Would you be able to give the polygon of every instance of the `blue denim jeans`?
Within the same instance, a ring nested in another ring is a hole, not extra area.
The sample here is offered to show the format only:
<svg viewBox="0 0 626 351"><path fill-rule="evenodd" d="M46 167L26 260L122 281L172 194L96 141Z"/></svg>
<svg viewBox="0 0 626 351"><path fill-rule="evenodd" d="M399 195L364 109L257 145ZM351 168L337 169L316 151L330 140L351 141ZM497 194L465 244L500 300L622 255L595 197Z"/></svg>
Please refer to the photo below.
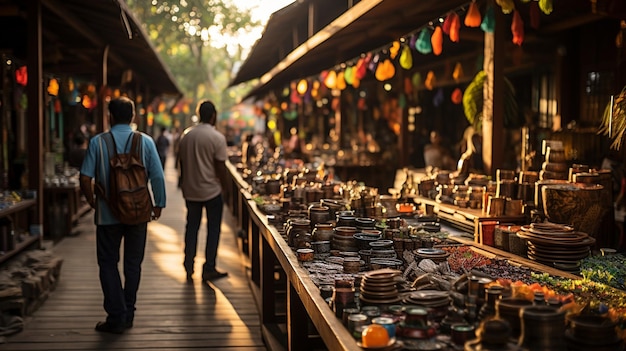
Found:
<svg viewBox="0 0 626 351"><path fill-rule="evenodd" d="M97 257L100 281L104 297L104 308L107 313L107 321L114 323L122 323L133 320L141 272L141 266L144 256L146 243L147 223L136 225L126 225L122 224L108 225L99 225L96 230L97 250ZM123 264L124 282L123 285L118 267L122 237L124 241L124 260Z"/></svg>
<svg viewBox="0 0 626 351"><path fill-rule="evenodd" d="M205 262L203 266L203 276L216 270L216 259L218 246L219 242L223 209L223 199L221 194L214 198L206 201L199 202L186 200L187 214L187 221L185 235L185 251L184 266L188 276L194 273L194 262L197 251L198 235L202 217L203 209L206 209L207 229L207 235L205 251Z"/></svg>

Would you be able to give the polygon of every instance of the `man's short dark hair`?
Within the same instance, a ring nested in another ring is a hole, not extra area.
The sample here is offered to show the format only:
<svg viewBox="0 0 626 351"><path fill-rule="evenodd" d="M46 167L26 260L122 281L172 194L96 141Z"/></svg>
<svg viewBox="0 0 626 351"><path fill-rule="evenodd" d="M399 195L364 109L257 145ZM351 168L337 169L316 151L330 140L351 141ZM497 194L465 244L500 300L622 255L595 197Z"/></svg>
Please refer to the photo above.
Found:
<svg viewBox="0 0 626 351"><path fill-rule="evenodd" d="M130 99L126 97L121 97L113 99L109 102L109 113L113 116L115 124L130 124L135 114L135 107L134 102Z"/></svg>
<svg viewBox="0 0 626 351"><path fill-rule="evenodd" d="M213 117L216 117L216 110L215 106L210 100L204 100L199 102L197 106L196 113L199 117L201 123L214 123Z"/></svg>

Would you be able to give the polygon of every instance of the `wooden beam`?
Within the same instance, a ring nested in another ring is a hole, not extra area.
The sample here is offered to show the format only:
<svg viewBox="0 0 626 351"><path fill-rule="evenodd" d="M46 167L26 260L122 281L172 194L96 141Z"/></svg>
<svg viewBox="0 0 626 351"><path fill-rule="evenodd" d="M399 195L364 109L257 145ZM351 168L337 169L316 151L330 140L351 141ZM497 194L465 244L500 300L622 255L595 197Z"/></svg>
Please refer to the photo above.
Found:
<svg viewBox="0 0 626 351"><path fill-rule="evenodd" d="M383 0L362 0L357 4L336 19L305 42L296 48L290 53L280 62L260 78L260 86L265 85L281 72L303 57L307 52L320 45L358 18L362 16L376 6L383 2Z"/></svg>
<svg viewBox="0 0 626 351"><path fill-rule="evenodd" d="M44 132L43 123L43 89L42 48L42 17L41 0L28 0L27 5L27 51L28 82L26 88L28 101L27 118L29 127L28 138L28 183L29 189L35 189L38 195L35 219L33 217L33 224L43 224L43 181L44 167L43 156L45 151L43 141Z"/></svg>
<svg viewBox="0 0 626 351"><path fill-rule="evenodd" d="M98 34L89 29L89 26L82 20L73 15L61 2L54 0L41 0L42 4L48 8L52 12L67 23L71 27L78 33L82 34L86 38L101 49L102 49L107 45ZM110 53L109 57L122 67L126 67L125 61L113 53ZM97 59L95 56L93 59Z"/></svg>

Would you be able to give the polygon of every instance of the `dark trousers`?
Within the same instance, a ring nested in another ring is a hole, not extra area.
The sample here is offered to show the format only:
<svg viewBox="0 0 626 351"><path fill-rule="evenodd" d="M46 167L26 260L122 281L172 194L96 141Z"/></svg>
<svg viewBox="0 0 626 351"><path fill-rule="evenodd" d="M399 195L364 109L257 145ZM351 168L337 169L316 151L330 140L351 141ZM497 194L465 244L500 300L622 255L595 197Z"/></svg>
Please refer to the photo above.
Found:
<svg viewBox="0 0 626 351"><path fill-rule="evenodd" d="M147 223L136 225L126 225L122 224L97 226L96 234L97 238L97 259L100 270L99 275L104 298L104 308L107 313L107 321L114 323L122 323L126 321L132 321L134 317L135 306L141 273L141 266L144 256L146 243ZM122 237L124 241L124 260L123 265L124 283L122 283L118 267Z"/></svg>
<svg viewBox="0 0 626 351"><path fill-rule="evenodd" d="M194 262L197 250L198 233L202 217L203 209L206 209L207 227L207 237L205 251L205 262L203 266L203 274L215 271L217 251L219 242L223 209L223 200L221 194L214 198L206 201L199 202L186 200L187 214L187 221L185 235L185 251L184 266L186 271L190 276L194 271Z"/></svg>

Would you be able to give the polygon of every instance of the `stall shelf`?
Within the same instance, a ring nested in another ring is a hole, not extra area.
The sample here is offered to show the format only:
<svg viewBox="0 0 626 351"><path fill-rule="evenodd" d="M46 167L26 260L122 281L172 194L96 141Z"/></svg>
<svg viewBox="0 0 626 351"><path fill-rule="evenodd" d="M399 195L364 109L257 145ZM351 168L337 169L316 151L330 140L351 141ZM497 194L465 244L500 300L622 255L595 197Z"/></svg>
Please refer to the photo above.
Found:
<svg viewBox="0 0 626 351"><path fill-rule="evenodd" d="M26 226L30 223L29 219L28 212L34 210L36 203L37 203L35 199L23 199L1 210L0 211L0 219L7 218L11 218L12 222L18 226L26 228ZM25 250L32 247L40 247L41 243L41 233L31 233L27 236L21 236L21 241L15 243L13 248L0 254L0 265L16 255ZM6 240L10 240L8 237Z"/></svg>
<svg viewBox="0 0 626 351"><path fill-rule="evenodd" d="M71 234L74 223L83 215L91 209L89 205L82 195L79 184L77 182L73 184L55 186L47 184L44 188L44 199L45 227L50 229L49 234L50 238L56 242L65 236Z"/></svg>
<svg viewBox="0 0 626 351"><path fill-rule="evenodd" d="M233 194L227 201L227 205L231 208L240 228L242 246L251 286L259 311L263 334L269 350L313 350L317 349L344 350L356 350L360 349L356 341L344 326L321 295L319 289L310 278L307 270L302 267L292 249L283 238L268 215L261 211L252 197L250 185L246 182L233 164L227 162ZM488 257L504 257L514 264L523 265L556 276L573 279L577 276L538 263L455 234L453 239ZM464 214L460 211L455 217L475 222L482 218L477 212L469 212ZM502 220L521 220L516 217ZM441 208L447 208L437 203L441 214Z"/></svg>

